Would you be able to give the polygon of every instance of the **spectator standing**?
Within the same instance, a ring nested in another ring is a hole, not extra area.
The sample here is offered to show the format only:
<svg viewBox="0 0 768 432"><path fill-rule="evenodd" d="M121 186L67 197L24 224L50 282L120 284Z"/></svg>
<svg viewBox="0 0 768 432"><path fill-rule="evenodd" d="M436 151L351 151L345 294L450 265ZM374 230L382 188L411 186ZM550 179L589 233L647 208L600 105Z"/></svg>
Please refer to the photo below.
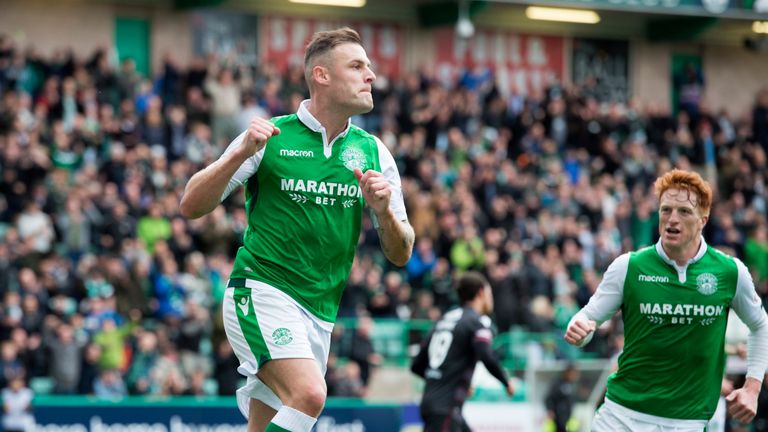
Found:
<svg viewBox="0 0 768 432"><path fill-rule="evenodd" d="M3 410L1 423L2 427L5 432L33 432L35 429L35 420L32 411L32 402L34 395L31 389L26 386L23 373L12 377L8 383L8 386L2 389L2 406Z"/></svg>
<svg viewBox="0 0 768 432"><path fill-rule="evenodd" d="M214 146L219 147L223 144L223 141L229 137L237 135L241 131L238 127L238 114L241 110L241 90L238 83L235 80L232 69L225 68L218 72L216 79L212 75L216 74L215 70L209 71L209 75L205 82L205 89L210 94L212 102L212 138Z"/></svg>
<svg viewBox="0 0 768 432"><path fill-rule="evenodd" d="M75 330L70 324L63 322L52 316L48 316L44 324L43 333L44 345L49 349L50 358L57 359L49 363L49 372L54 381L54 392L58 394L71 394L75 392L80 379L81 367L81 352L87 341L75 337Z"/></svg>
<svg viewBox="0 0 768 432"><path fill-rule="evenodd" d="M363 387L367 387L369 383L373 368L380 365L382 361L381 356L375 352L371 338L371 334L374 324L372 319L366 316L358 318L354 336L351 345L350 360L358 365L358 369L357 374L362 381Z"/></svg>

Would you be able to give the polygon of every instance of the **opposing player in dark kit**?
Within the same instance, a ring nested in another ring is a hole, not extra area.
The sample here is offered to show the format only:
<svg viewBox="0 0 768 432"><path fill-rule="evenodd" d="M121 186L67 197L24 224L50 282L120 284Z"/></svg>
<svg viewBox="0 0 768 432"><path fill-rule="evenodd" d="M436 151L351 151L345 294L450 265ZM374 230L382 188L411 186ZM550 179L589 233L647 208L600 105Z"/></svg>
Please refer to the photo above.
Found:
<svg viewBox="0 0 768 432"><path fill-rule="evenodd" d="M466 423L462 415L462 407L469 393L472 376L477 362L482 361L488 371L502 383L509 395L513 395L514 389L513 384L508 378L492 348L492 340L491 319L486 315L493 311L493 297L490 284L480 273L468 272L461 276L457 283L457 291L462 307L447 312L431 331L413 362L411 369L415 374L424 378L426 382L420 408L422 417L425 423L425 432L462 432L471 430Z"/></svg>

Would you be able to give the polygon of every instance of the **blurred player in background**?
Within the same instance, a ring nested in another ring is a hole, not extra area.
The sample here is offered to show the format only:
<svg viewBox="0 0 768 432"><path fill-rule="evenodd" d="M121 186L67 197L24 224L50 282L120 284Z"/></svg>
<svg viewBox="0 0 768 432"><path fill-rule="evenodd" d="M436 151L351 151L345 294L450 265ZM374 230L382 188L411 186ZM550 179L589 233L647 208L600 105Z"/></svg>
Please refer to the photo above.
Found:
<svg viewBox="0 0 768 432"><path fill-rule="evenodd" d="M567 432L573 429L574 422L571 420L574 405L576 401L577 386L579 377L579 372L574 364L568 364L561 373L559 377L553 382L548 392L544 402L547 410L547 415L551 429L546 429L551 432Z"/></svg>
<svg viewBox="0 0 768 432"><path fill-rule="evenodd" d="M301 103L298 113L266 120L255 117L246 131L232 141L222 157L190 179L181 202L182 215L193 218L209 213L238 186L245 185L248 225L231 274L223 305L226 334L240 361L239 372L248 378L247 385L238 390L238 406L248 420L248 431L309 432L323 408L327 394L324 380L332 329L359 238L364 201L370 207L385 256L396 265L403 266L410 258L415 236L407 220L398 173L393 157L379 139L352 125L349 117L368 112L374 107L370 88L375 77L358 33L348 28L316 33L305 52L305 73L311 98Z"/></svg>
<svg viewBox="0 0 768 432"><path fill-rule="evenodd" d="M492 349L492 339L491 320L487 315L493 311L493 297L490 284L481 274L474 272L467 272L460 277L457 283L457 292L462 306L446 313L431 331L413 362L411 370L426 381L420 408L422 417L425 423L425 432L457 432L470 431L462 415L462 407L469 394L470 386L476 363L481 360L488 371L502 383L509 395L513 395L514 387Z"/></svg>
<svg viewBox="0 0 768 432"><path fill-rule="evenodd" d="M659 242L653 246L619 256L609 266L596 292L585 307L572 318L565 335L566 341L579 347L588 343L596 327L613 316L618 309L622 310L625 332L625 345L619 360L618 371L609 378L605 402L597 411L592 427L593 431L702 431L715 411L720 393L725 363L724 345L728 312L731 307L749 328L747 379L743 387L732 391L726 398L729 415L746 424L755 416L761 385L768 361L768 320L746 266L737 259L708 246L702 236L702 230L708 221L712 196L711 186L697 174L680 170L673 170L656 180L655 188L659 201Z"/></svg>

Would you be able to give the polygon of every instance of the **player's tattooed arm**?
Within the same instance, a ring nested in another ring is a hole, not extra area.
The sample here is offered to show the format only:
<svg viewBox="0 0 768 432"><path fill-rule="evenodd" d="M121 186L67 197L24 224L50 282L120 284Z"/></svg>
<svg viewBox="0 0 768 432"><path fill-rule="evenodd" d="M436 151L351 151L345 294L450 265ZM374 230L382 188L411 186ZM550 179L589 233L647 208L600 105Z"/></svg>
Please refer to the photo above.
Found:
<svg viewBox="0 0 768 432"><path fill-rule="evenodd" d="M386 257L394 264L400 266L404 266L410 259L412 252L415 239L415 235L412 226L406 221L398 221L390 211L390 215L383 217L379 216L378 219L379 224L378 231L382 249Z"/></svg>

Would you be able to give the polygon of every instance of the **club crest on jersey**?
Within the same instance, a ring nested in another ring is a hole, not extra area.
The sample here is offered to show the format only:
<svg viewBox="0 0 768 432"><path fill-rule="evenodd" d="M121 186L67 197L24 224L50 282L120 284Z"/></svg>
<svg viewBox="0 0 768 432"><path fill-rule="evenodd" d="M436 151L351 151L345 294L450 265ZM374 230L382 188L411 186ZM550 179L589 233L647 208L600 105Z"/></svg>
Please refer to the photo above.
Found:
<svg viewBox="0 0 768 432"><path fill-rule="evenodd" d="M363 170L366 162L366 158L364 153L360 150L354 147L348 146L341 153L340 157L345 167L351 171L352 171L356 168Z"/></svg>
<svg viewBox="0 0 768 432"><path fill-rule="evenodd" d="M711 295L715 293L717 289L717 279L715 275L711 273L701 273L696 279L698 293L699 292L704 295Z"/></svg>
<svg viewBox="0 0 768 432"><path fill-rule="evenodd" d="M272 333L272 337L275 344L280 346L289 344L294 339L290 330L286 328L278 328Z"/></svg>

